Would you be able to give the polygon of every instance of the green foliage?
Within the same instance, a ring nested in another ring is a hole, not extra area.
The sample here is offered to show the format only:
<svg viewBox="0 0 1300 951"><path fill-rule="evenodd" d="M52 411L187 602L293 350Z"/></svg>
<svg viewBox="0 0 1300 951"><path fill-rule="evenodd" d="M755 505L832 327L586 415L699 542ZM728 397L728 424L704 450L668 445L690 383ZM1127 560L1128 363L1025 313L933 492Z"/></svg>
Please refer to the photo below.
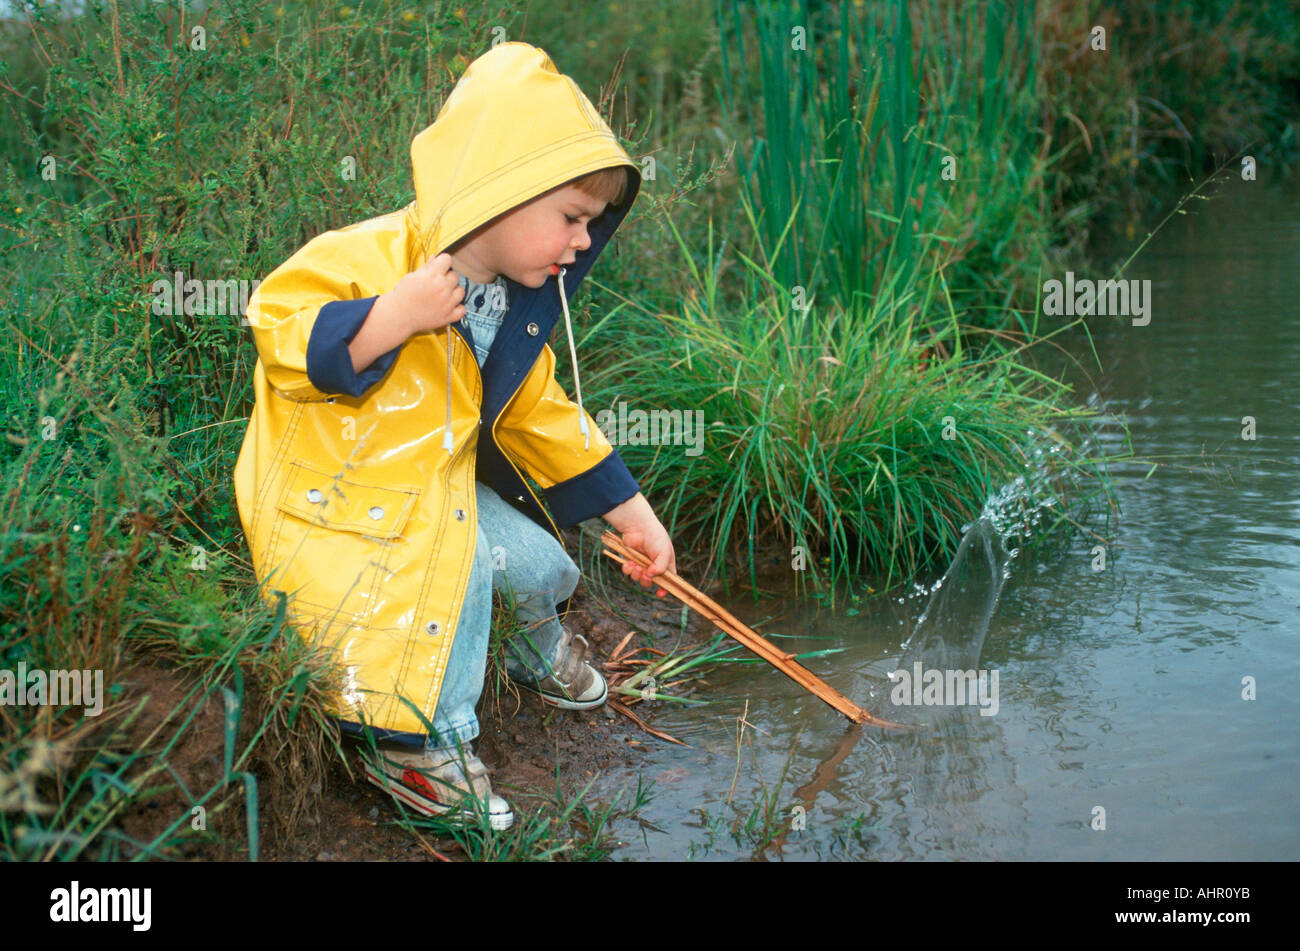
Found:
<svg viewBox="0 0 1300 951"><path fill-rule="evenodd" d="M661 515L673 535L712 543L709 562L747 564L754 585L757 553L770 544L786 553L802 546L813 578L825 551L835 579L865 568L884 576L883 588L910 577L938 556L954 552L962 530L994 488L1038 463L1031 431L1048 432L1090 414L1063 406L1064 386L1024 364L1020 345L992 338L977 358L964 349L962 329L941 268L894 296L875 297L869 309L845 310L835 303L798 309L758 263L747 261L756 294L737 313L718 294L722 256L708 243L705 266L696 268L675 312L648 314L637 326L647 336L653 324L669 329L652 336L661 358L650 364L615 334L597 344L622 392L634 394L639 405L698 408L705 414L704 452L691 457L678 445L624 446L619 449L637 471L649 471L662 489ZM1052 460L1054 480L1070 469L1095 474L1094 462L1078 452L1065 461ZM593 404L610 392L593 387ZM1029 340L1038 339L1035 319Z"/></svg>
<svg viewBox="0 0 1300 951"><path fill-rule="evenodd" d="M250 570L230 480L247 417L256 352L237 314L155 308L157 280L258 281L316 234L402 207L414 198L407 149L470 61L503 34L538 44L593 94L634 157L655 156L657 170L577 307L591 401L705 410L708 431L701 457L674 447L621 446L683 553L701 546L720 567L753 562L762 542L807 546L811 573L872 568L900 580L952 548L989 488L1023 470L1035 441L1079 418L1061 387L1032 369L1040 270L1055 253L1074 253L1098 212L1145 214L1150 185L1256 141L1275 166L1293 153L1300 24L1283 3L1142 1L1100 16L1110 40L1107 54L1087 50L1088 10L1059 2L760 4L591 2L580 15L559 4L367 2L349 6L223 0L205 7L122 0L72 13L39 3L0 25L0 246L10 279L0 286L0 391L7 409L0 464L0 665L105 669L107 682L140 658L192 677L193 690L149 744L126 750L121 736L143 712L113 692L114 713L92 724L76 711L0 710L0 847L7 858L172 857L194 841L180 822L149 843L124 835L121 818L163 791L225 809L243 801L246 839L256 853L260 823L292 823L275 787L283 762L321 763L328 666L286 628L284 606L265 603ZM596 855L609 816L564 796L506 840L465 842L478 857ZM221 780L208 790L183 789L172 762L206 696L225 704L228 690L241 712L223 739ZM1056 478L1095 465L1080 450L1052 461ZM748 830L773 829L774 793ZM504 608L492 635L495 654L513 623ZM792 26L807 27L807 53L790 48ZM955 181L942 178L944 157L957 159ZM804 287L807 308L792 307L793 286Z"/></svg>
<svg viewBox="0 0 1300 951"><path fill-rule="evenodd" d="M258 802L288 777L318 769L327 726L322 698L329 666L292 635L252 582L233 501L231 473L243 432L254 353L237 314L155 308L155 280L257 280L315 234L410 202L409 131L428 123L469 57L486 47L498 5L429 16L416 4L374 5L350 19L333 7L273 7L236 1L196 13L143 1L91 6L77 17L44 5L3 27L5 122L0 126L3 254L19 265L0 293L7 346L0 348L1 388L10 411L0 455L5 483L0 557L2 665L103 669L109 685L140 658L193 674L204 687L175 712L189 723L205 697L245 670L256 687L256 711L241 701L240 744L227 737L224 775L212 803L242 784L249 846L258 852ZM121 736L137 709L89 723L68 709L51 718L5 709L0 775L33 811L3 816L4 843L28 857L167 855L189 842L174 827L153 843L130 842L115 826L132 806L169 788L170 754L185 729L120 757ZM267 822L288 825L300 804L290 796ZM341 172L348 155L357 161L355 181ZM292 753L275 763L269 751L287 744ZM181 791L195 805L202 791Z"/></svg>
<svg viewBox="0 0 1300 951"><path fill-rule="evenodd" d="M393 796L392 803L398 814L395 824L414 835L427 846L422 833L453 842L468 860L478 862L513 861L593 861L607 858L613 847L613 827L619 820L631 818L651 801L652 786L645 786L640 776L626 805L622 789L608 804L589 805L587 798L595 779L575 793L565 793L557 769L555 790L550 796L523 793L510 796L515 820L508 830L494 830L484 801L468 795L443 815L429 817L409 809L402 799ZM361 757L374 763L385 755L368 729L360 740ZM421 721L426 732L435 735L433 724L416 705L403 698L407 706ZM467 750L457 742L461 770L468 773ZM494 786L494 793L501 793L500 787Z"/></svg>
<svg viewBox="0 0 1300 951"><path fill-rule="evenodd" d="M1259 159L1261 175L1286 173L1295 163L1297 144L1297 99L1300 92L1300 19L1289 0L1240 3L1230 0L1138 0L1116 8L1093 8L1070 3L1040 3L1036 20L1046 61L1040 75L1043 131L1064 157L1045 186L1049 206L1066 211L1074 245L1120 226L1130 241L1139 235L1139 223L1170 203L1170 193L1242 151ZM1107 50L1095 51L1087 40L1094 25L1106 29Z"/></svg>
<svg viewBox="0 0 1300 951"><path fill-rule="evenodd" d="M1030 7L994 2L986 7L982 34L975 8L888 3L863 10L852 4L813 9L807 2L742 5L733 2L717 13L723 25L723 115L737 138L754 144L737 152L744 211L753 221L755 258L780 286L849 310L869 307L882 296L906 294L912 284L940 264L965 316L976 326L1001 327L1015 320L1001 304L1022 297L1052 234L1035 204L1046 162L1036 154L1034 75L1037 58Z"/></svg>
<svg viewBox="0 0 1300 951"><path fill-rule="evenodd" d="M560 70L573 77L583 90L600 91L611 126L630 139L645 138L649 153L658 154L668 145L710 134L715 122L712 106L716 92L717 37L711 23L713 0L680 0L647 3L634 0L597 0L583 4L580 11L563 4L533 0L508 31L509 38L534 43L547 50Z"/></svg>
<svg viewBox="0 0 1300 951"><path fill-rule="evenodd" d="M218 652L201 663L189 656L198 676L169 675L186 684L184 696L169 708L156 696L127 697L115 682L122 667L109 668L104 683L110 687L99 718L78 717L79 710L62 709L52 718L30 707L0 710L0 855L6 860L72 860L89 857L101 861L178 858L212 843L234 854L235 842L217 840L214 827L219 817L243 798L242 837L249 859L258 859L262 822L256 771L272 779L272 789L319 779L320 743L327 729L318 684L324 677L323 661L295 637L271 643L283 634L282 618L267 635L254 626L224 638ZM175 765L187 745L205 742L195 717L211 703L224 712L220 774L210 786L191 788ZM157 807L160 802L176 804L175 816L149 840L130 835L120 826L128 815ZM276 801L280 813L266 818L279 829L290 826L297 803L292 796ZM296 751L291 760L280 759L273 751L289 742ZM249 678L258 689L244 689Z"/></svg>
<svg viewBox="0 0 1300 951"><path fill-rule="evenodd" d="M438 837L453 840L468 859L477 862L520 861L598 861L608 858L616 842L612 831L619 821L630 819L651 800L651 789L638 777L637 785L625 802L625 791L618 792L610 803L590 805L587 800L594 780L576 792L569 794L557 783L552 795L512 797L517 819L510 829L503 832L491 829L487 814L481 811L469 822L445 818L402 816L398 825L416 831L427 831Z"/></svg>

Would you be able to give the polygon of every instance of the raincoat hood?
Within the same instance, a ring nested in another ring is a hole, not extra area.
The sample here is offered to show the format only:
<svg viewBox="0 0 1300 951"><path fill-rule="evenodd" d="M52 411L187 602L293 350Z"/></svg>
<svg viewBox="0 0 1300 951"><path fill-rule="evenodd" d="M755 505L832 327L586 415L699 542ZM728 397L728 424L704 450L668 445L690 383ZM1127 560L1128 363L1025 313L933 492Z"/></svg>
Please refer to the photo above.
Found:
<svg viewBox="0 0 1300 951"><path fill-rule="evenodd" d="M580 400L575 405L555 379L556 356L547 343L571 296L628 213L641 181L636 167L581 90L557 71L545 52L523 43L503 43L472 62L432 123L411 142L415 201L404 208L318 235L260 282L246 316L259 354L252 381L255 403L235 470L235 494L255 573L268 599L284 594L294 629L330 649L344 676L331 704L345 724L366 722L383 736L418 745L436 708L464 604L478 536L475 482L485 484L564 543L558 529L608 512L640 491L628 468L582 406L572 334L568 344ZM348 349L378 300L408 273L505 212L585 174L614 166L628 169L624 199L588 224L590 243L556 279L533 289L506 278L507 310L482 367L476 360L471 331L462 320L437 331L417 333L366 367L355 367Z"/></svg>
<svg viewBox="0 0 1300 951"><path fill-rule="evenodd" d="M558 72L546 52L524 43L502 43L472 62L445 102L434 123L416 136L410 146L415 190L414 222L424 259L443 252L481 226L517 206L575 178L612 166L628 166L630 186L620 206L606 210L607 238L621 222L636 195L639 179L634 164L587 98L570 78ZM594 233L586 256L593 260L599 252Z"/></svg>
<svg viewBox="0 0 1300 951"><path fill-rule="evenodd" d="M574 420L589 447L590 435L582 405L580 377L567 300L626 215L639 190L640 177L625 150L574 81L558 72L546 52L524 43L503 43L472 62L449 96L432 125L414 137L411 152L416 201L407 211L419 242L412 270L508 211L574 179L610 166L627 166L629 184L619 205L610 207L590 228L590 247L576 255L576 262L557 276L555 293L564 316L579 411ZM450 414L451 363L447 364L448 410L442 448L453 453L455 442ZM508 296L513 307L524 289L510 281Z"/></svg>

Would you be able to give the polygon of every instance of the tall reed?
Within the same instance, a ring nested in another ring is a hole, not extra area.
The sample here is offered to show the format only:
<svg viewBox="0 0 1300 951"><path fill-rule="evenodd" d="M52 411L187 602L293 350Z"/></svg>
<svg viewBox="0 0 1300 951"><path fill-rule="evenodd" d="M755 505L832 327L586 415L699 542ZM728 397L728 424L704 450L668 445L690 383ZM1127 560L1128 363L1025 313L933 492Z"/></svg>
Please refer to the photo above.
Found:
<svg viewBox="0 0 1300 951"><path fill-rule="evenodd" d="M990 3L983 26L968 9L939 18L900 1L878 6L839 5L837 17L803 3L718 4L723 41L723 110L738 139L740 221L719 240L710 222L700 246L692 247L671 219L668 224L683 270L675 306L654 311L627 297L618 328L598 328L590 337L613 384L593 388L597 399L703 410L706 421L704 452L694 457L671 445L620 447L663 499L663 513L686 547L704 546L725 578L724 552L741 561L754 584L760 553L816 577L825 563L835 578L863 570L878 573L884 586L910 577L937 557L954 551L964 525L1001 481L1016 476L1033 457L1033 436L1076 416L1063 386L1035 372L1024 353L1038 335L1034 314L1009 307L1019 281L1034 278L1049 231L1041 221L1040 183L1048 159L1033 150L1030 134L1007 134L1007 125L1033 111L1032 51L1027 62L1008 51L1032 49L1032 6ZM647 339L658 359L644 359Z"/></svg>

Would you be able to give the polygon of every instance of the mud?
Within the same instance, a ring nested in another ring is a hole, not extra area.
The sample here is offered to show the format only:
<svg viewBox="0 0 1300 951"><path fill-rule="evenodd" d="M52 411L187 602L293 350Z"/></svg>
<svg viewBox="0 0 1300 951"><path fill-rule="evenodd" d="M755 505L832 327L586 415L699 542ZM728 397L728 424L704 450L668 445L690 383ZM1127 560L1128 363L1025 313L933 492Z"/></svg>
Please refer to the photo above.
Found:
<svg viewBox="0 0 1300 951"><path fill-rule="evenodd" d="M465 858L455 840L413 836L397 825L398 811L390 798L364 780L351 747L343 757L331 747L325 752L323 772L313 774L300 761L285 762L282 750L295 744L261 742L257 757L244 765L258 780L260 858L264 861L452 861ZM664 743L606 705L589 712L561 711L505 682L498 692L490 682L479 705L481 731L476 750L489 770L495 791L510 801L517 815L534 812L559 792L567 801L602 770L635 768L646 750ZM584 635L592 646L589 661L599 669L629 632L634 632L628 647L681 645L685 647L709 641L717 631L708 621L689 612L683 629L681 604L615 574L598 599L583 576L564 624L571 632ZM122 681L126 691L120 708L134 710L146 695L149 699L132 720L123 716L114 728L120 749L135 750L165 746L195 703L185 701L193 676L145 663L136 664ZM196 795L214 787L222 775L225 738L224 706L218 693L204 702L167 759L179 780ZM208 802L207 835L171 851L170 857L192 860L240 861L249 859L248 825L242 786L233 785ZM129 809L117 827L137 842L150 843L190 807L187 800L175 784ZM784 567L779 552L764 551L759 579ZM653 727L657 702L636 703L635 713ZM254 713L258 702L252 684L244 707ZM241 724L238 750L250 740L248 724ZM716 584L704 590L721 598Z"/></svg>
<svg viewBox="0 0 1300 951"><path fill-rule="evenodd" d="M166 757L175 778L197 797L218 785L224 773L225 721L222 699L211 695L197 703L192 691L193 679L180 672L143 662L128 669L118 679L127 701L116 706L115 714L105 727L110 733L107 748L121 755L166 747L178 731L183 735ZM129 806L117 824L123 834L146 847L165 834L180 815L193 815L190 801L175 783L169 783L161 773L156 785L163 788L158 794ZM199 836L178 846L178 857L193 859L236 859L246 837L243 812L216 798L205 803L203 823L216 841L202 841ZM146 775L153 764L147 760L131 771L131 779ZM180 827L191 831L192 817ZM183 723L192 711L196 711L187 726Z"/></svg>
<svg viewBox="0 0 1300 951"><path fill-rule="evenodd" d="M635 767L644 749L663 742L606 706L590 711L561 711L526 692L504 691L494 698L490 684L478 706L481 730L476 751L489 770L495 792L509 799L517 815L536 810L542 801L552 799L557 788L567 797L581 789L600 771L618 767ZM290 861L436 861L428 847L453 861L464 857L453 840L428 840L427 846L393 825L397 811L388 797L361 777L352 753L352 777L338 755L332 755L330 771L319 799L319 813L300 822L299 833L269 848L264 859ZM606 593L610 607L599 604L581 582L564 626L589 640L597 669L630 631L637 631L630 644L675 642L681 631L680 604L669 598L658 599L625 581ZM710 623L691 614L681 643L695 644L713 637ZM653 723L654 703L637 705L637 713Z"/></svg>

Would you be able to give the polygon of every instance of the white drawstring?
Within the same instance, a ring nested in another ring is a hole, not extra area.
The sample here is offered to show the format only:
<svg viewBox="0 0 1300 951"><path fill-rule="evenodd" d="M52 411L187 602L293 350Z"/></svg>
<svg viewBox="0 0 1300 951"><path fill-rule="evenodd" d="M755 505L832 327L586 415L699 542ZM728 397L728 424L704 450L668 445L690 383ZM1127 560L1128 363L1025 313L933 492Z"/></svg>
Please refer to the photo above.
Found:
<svg viewBox="0 0 1300 951"><path fill-rule="evenodd" d="M452 393L451 380L452 364L451 355L453 327L449 324L447 328L446 353L447 364L446 369L446 421L443 442L443 448L451 454L454 452L454 442L452 434L451 391Z"/></svg>
<svg viewBox="0 0 1300 951"><path fill-rule="evenodd" d="M575 344L573 338L570 315L563 280L567 270L561 267L557 280L566 326L566 330L575 380L579 413L579 430L584 436L584 451L590 451L590 433L586 415L583 405ZM447 387L446 404L446 422L442 447L450 453L454 453L454 443L451 424L451 344L452 327L448 324L446 352L447 359L446 378Z"/></svg>
<svg viewBox="0 0 1300 951"><path fill-rule="evenodd" d="M582 405L582 399L576 354L571 325L570 317L564 285L564 278L567 269L561 267L557 279L560 296L566 324L566 335L568 339L575 380L579 413L579 430L584 436L584 451L589 450L590 435L585 412Z"/></svg>

